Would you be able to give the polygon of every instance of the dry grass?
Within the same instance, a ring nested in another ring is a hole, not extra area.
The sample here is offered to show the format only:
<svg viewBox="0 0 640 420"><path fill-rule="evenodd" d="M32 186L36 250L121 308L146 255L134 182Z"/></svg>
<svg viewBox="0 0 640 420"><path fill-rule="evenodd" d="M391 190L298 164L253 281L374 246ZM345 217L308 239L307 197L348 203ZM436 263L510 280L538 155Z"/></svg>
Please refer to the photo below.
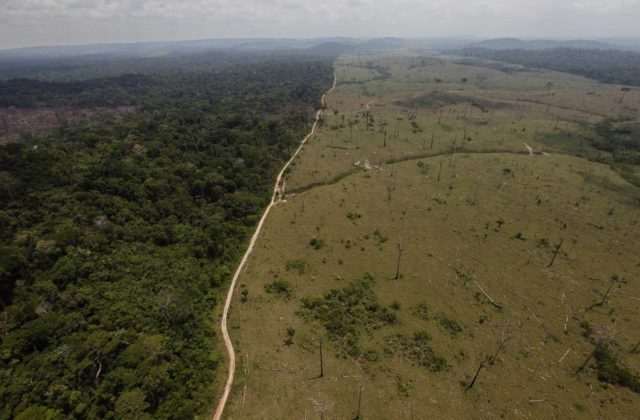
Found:
<svg viewBox="0 0 640 420"><path fill-rule="evenodd" d="M640 218L639 191L607 166L553 151L567 150L539 140L557 133L555 111L509 108L463 117L465 103L446 108L440 125L430 109L415 111L417 124L424 132L414 134L408 116L414 111L402 109L396 102L431 90L415 87L450 65L462 73L446 72L447 77L488 75L484 82L503 100L511 94L508 88L527 75L494 75L495 71L436 62L433 71L419 66L421 58L381 57L378 64L391 68L392 78L339 86L328 102L340 112L358 109L375 97L377 106L372 108L375 130L360 128L352 138L348 128L330 129L342 116L329 117L319 134L313 138L288 180L288 188L307 188L274 209L239 287L248 289L248 300L241 303L239 293L230 313L230 326L240 363L228 413L229 418L315 418L319 404L329 407L324 418L354 418L362 382L362 415L366 418L588 417L631 418L637 413L638 395L627 389L598 382L591 365L579 375L574 374L594 347L583 335L585 323L610 326L628 367L640 372L640 355L628 353L640 338L638 331ZM393 315L393 319L364 316L358 306L334 303L336 294L347 303L351 284L367 273L376 278L366 295L367 307ZM341 320L350 320L358 331L357 348L344 352L345 342L328 330ZM304 312L301 298L321 299L325 295L329 322ZM350 57L336 65L341 80L377 78L366 69L347 67ZM381 120L399 124L400 134L383 146L377 124ZM577 89L607 88L565 75L558 83ZM265 292L265 285L286 281L291 295ZM450 155L453 140L460 139L465 127L472 140ZM587 310L605 296L613 274L621 278L604 304ZM353 171L353 162L367 156L374 169ZM574 122L563 124L559 131L567 135L586 129ZM319 339L324 338L324 377L319 378ZM464 391L482 361L487 361L472 389ZM434 355L446 360L446 369L431 369ZM527 155L524 143L550 154ZM402 250L399 279L395 279L399 243ZM563 244L550 268L556 244ZM438 133L432 149L429 144L431 132ZM372 96L361 95L365 86ZM288 329L295 330L290 344ZM410 159L391 164L384 161Z"/></svg>

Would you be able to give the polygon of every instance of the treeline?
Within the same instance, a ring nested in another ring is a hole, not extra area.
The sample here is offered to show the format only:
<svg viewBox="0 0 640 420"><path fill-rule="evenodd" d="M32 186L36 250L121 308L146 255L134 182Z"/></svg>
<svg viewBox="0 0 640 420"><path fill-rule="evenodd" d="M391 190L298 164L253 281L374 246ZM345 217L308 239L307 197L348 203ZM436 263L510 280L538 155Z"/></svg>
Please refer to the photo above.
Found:
<svg viewBox="0 0 640 420"><path fill-rule="evenodd" d="M140 74L149 75L170 74L174 75L210 72L233 69L250 64L259 66L269 62L288 60L303 61L312 61L322 59L333 59L342 52L318 47L319 48L297 49L261 50L250 52L234 49L222 49L203 52L170 52L165 56L160 49L149 55L133 55L129 53L94 54L66 57L6 57L0 55L0 81L20 78L65 82L76 80L101 79L117 77L124 74Z"/></svg>
<svg viewBox="0 0 640 420"><path fill-rule="evenodd" d="M62 81L56 81L20 78L0 81L0 107L36 108L41 107L109 107L126 105L143 106L147 109L170 106L177 101L198 101L210 106L217 106L229 96L243 96L248 102L254 98L262 98L254 104L268 110L270 100L281 101L284 96L294 100L312 101L315 93L308 84L300 83L300 77L297 72L309 71L314 74L317 63L329 61L297 56L279 58L267 57L261 60L254 56L248 56L247 61L232 65L228 63L219 65L214 61L210 62L207 71L200 71L197 66L188 71L166 70L159 70L154 73L123 74L107 77ZM291 72L282 68L283 63L293 59ZM282 78L282 71L289 72L293 79ZM86 72L92 71L90 66Z"/></svg>
<svg viewBox="0 0 640 420"><path fill-rule="evenodd" d="M48 106L89 104L134 103L139 111L59 128L45 136L23 138L21 142L0 147L0 418L191 418L207 409L215 399L213 386L218 370L215 304L252 229L268 199L275 174L309 127L313 109L332 81L332 62L295 57L257 60L253 57L217 72L166 73L124 76L100 80L50 84L29 80L9 81L3 88L3 105Z"/></svg>
<svg viewBox="0 0 640 420"><path fill-rule="evenodd" d="M634 123L623 118L607 118L596 125L595 130L596 135L589 138L589 143L597 149L611 153L613 159L616 164L627 165L640 166L640 128Z"/></svg>
<svg viewBox="0 0 640 420"><path fill-rule="evenodd" d="M539 50L510 49L504 50L495 50L483 48L467 48L460 51L454 51L453 54L490 60L536 68L541 68L574 74L594 79L606 83L640 86L640 54L615 50L558 48Z"/></svg>

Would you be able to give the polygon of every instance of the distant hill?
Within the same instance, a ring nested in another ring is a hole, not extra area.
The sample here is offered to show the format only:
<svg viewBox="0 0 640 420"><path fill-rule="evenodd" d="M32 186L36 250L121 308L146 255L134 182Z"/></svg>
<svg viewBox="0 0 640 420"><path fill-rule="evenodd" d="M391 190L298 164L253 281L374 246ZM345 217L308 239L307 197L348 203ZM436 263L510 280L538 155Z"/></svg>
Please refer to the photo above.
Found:
<svg viewBox="0 0 640 420"><path fill-rule="evenodd" d="M371 51L369 52L391 50L403 48L409 45L408 41L399 38L387 37L382 38L377 38L373 39L360 43L355 48L360 51Z"/></svg>
<svg viewBox="0 0 640 420"><path fill-rule="evenodd" d="M640 54L630 51L623 51L612 49L549 48L537 50L511 49L467 48L459 50L450 50L449 53L463 57L463 62L469 63L469 59L491 60L493 62L499 62L518 65L530 68L541 68L574 74L594 79L604 83L610 83L635 86L640 86ZM488 66L496 68L493 64L474 63L474 65Z"/></svg>
<svg viewBox="0 0 640 420"><path fill-rule="evenodd" d="M527 50L540 50L556 48L591 49L609 50L612 49L623 49L623 47L618 45L599 41L583 40L571 40L567 41L547 40L525 40L514 38L501 38L472 43L465 46L467 48L481 48L495 50L508 50L512 49Z"/></svg>
<svg viewBox="0 0 640 420"><path fill-rule="evenodd" d="M337 56L348 52L353 50L355 46L344 43L331 41L333 42L327 42L313 46L304 50L303 49L304 53L312 55L325 56Z"/></svg>
<svg viewBox="0 0 640 420"><path fill-rule="evenodd" d="M329 37L327 38L299 39L252 38L242 39L213 39L182 41L129 43L117 44L97 44L66 46L46 46L4 50L0 50L0 59L9 60L35 59L44 60L85 56L104 57L156 57L174 54L195 53L218 50L247 51L299 51L306 50L310 53L325 55L331 51L339 53L355 50L363 52L370 51L381 51L402 48L407 45L407 41L397 38L379 38L366 40L343 37Z"/></svg>

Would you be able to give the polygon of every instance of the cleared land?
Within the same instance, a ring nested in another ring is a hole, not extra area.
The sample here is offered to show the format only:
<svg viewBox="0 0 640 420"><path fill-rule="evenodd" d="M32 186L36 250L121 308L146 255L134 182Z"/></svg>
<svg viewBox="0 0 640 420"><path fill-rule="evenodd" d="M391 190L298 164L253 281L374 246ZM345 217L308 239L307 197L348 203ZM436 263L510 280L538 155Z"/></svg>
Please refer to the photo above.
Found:
<svg viewBox="0 0 640 420"><path fill-rule="evenodd" d="M239 362L227 414L229 418L315 418L324 410L326 418L355 418L361 390L360 415L365 418L576 417L633 418L640 404L638 373L640 369L639 336L640 268L640 190L632 184L638 167L607 165L612 154L590 146L594 126L606 117L626 116L627 122L637 122L640 94L630 91L622 102L619 87L559 73L534 71L508 72L455 64L444 58L397 56L345 57L336 63L338 86L328 97L329 108L318 133L309 141L286 180L287 199L273 209L238 288L228 322ZM323 349L323 374L320 378L320 342Z"/></svg>

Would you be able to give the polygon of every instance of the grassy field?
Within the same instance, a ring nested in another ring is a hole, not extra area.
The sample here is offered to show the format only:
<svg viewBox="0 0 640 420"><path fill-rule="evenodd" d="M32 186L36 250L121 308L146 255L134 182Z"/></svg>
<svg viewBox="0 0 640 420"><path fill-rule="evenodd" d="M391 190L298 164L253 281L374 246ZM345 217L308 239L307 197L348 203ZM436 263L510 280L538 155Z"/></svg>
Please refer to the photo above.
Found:
<svg viewBox="0 0 640 420"><path fill-rule="evenodd" d="M328 97L329 108L319 133L310 140L287 179L288 199L273 210L240 285L229 321L239 363L227 418L321 418L353 419L360 409L360 418L634 418L640 406L640 353L633 351L640 339L640 256L640 191L607 164L609 153L593 149L585 140L602 118L624 116L637 121L640 93L631 91L621 103L619 88L560 73L519 70L513 73L456 64L446 58L397 55L344 57L335 64L339 87ZM320 347L323 355L323 374L320 378Z"/></svg>

